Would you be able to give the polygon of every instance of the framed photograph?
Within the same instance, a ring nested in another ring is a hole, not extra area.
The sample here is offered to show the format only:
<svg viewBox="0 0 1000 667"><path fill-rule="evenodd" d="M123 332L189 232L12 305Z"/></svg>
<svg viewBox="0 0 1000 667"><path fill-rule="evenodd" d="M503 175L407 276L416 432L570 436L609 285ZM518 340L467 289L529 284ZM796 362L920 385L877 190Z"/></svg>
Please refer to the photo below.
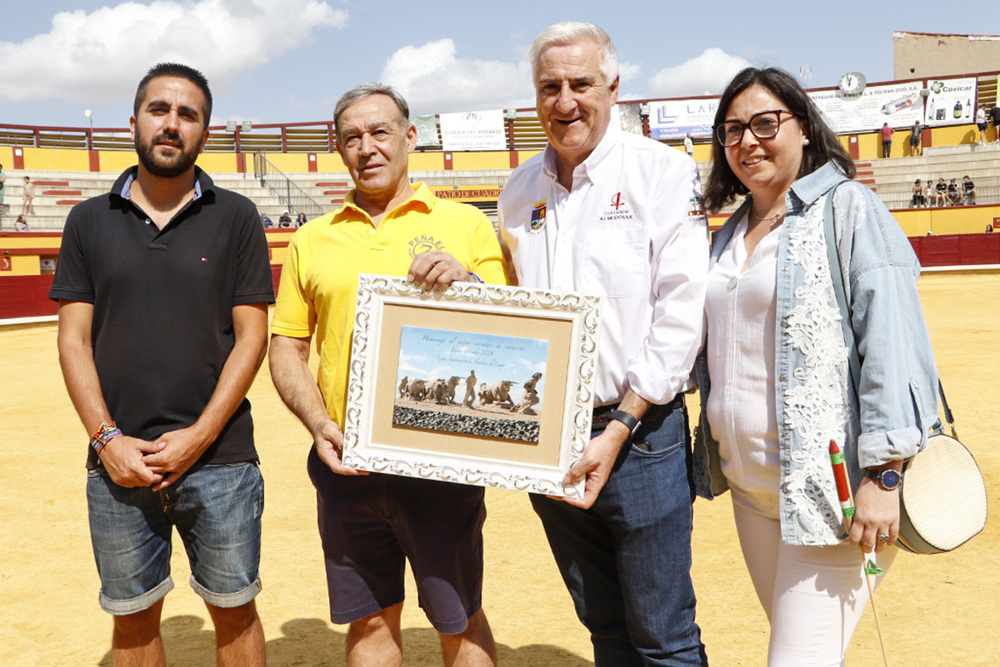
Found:
<svg viewBox="0 0 1000 667"><path fill-rule="evenodd" d="M424 291L399 277L360 274L345 423L344 464L361 470L577 498L583 497L583 481L565 486L562 479L590 440L601 298L573 293L472 283L456 283L444 291Z"/></svg>

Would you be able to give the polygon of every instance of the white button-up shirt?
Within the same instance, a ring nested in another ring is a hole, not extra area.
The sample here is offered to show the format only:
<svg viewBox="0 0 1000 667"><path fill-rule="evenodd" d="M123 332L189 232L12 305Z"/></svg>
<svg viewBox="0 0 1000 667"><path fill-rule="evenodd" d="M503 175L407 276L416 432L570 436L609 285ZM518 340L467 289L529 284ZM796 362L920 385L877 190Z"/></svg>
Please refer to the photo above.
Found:
<svg viewBox="0 0 1000 667"><path fill-rule="evenodd" d="M697 167L691 158L680 151L636 135L625 133L612 124L590 156L573 171L573 186L569 191L557 182L554 149L550 146L514 171L499 199L501 235L511 251L519 282L525 286L602 295L603 305L597 369L595 406L619 402L628 388L652 403L663 404L688 387L690 373L702 339L708 256L708 228L701 201L701 186Z"/></svg>

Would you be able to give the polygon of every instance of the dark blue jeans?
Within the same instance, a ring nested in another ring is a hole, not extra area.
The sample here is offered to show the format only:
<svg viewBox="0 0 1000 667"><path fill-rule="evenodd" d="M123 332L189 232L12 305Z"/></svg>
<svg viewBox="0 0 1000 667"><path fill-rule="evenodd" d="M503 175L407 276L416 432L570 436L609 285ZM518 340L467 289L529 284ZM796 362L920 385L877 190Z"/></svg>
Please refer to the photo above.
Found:
<svg viewBox="0 0 1000 667"><path fill-rule="evenodd" d="M538 495L531 495L532 506L542 521L551 548L578 615L591 634L596 667L708 665L695 616L695 596L690 576L691 559L692 495L688 472L690 461L686 408L659 409L638 428L631 444L624 445L608 481L591 510L584 510Z"/></svg>

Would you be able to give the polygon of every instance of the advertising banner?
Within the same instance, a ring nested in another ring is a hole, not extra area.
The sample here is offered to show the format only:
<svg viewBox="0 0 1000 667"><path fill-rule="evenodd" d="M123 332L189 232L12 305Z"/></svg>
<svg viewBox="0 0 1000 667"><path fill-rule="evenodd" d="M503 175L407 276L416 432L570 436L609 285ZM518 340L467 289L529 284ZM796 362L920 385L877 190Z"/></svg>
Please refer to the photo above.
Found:
<svg viewBox="0 0 1000 667"><path fill-rule="evenodd" d="M683 139L689 132L693 137L707 138L711 136L713 123L719 98L700 98L702 99L670 100L650 103L650 116L649 121L651 137L657 140Z"/></svg>
<svg viewBox="0 0 1000 667"><path fill-rule="evenodd" d="M440 127L443 151L490 151L507 149L503 114L502 110L478 111L440 114Z"/></svg>
<svg viewBox="0 0 1000 667"><path fill-rule="evenodd" d="M905 83L867 87L861 94L848 96L837 90L825 90L808 92L810 97L820 110L829 126L838 134L869 132L880 129L885 123L896 129L911 126L917 121L923 121L923 99L920 94L922 87L920 82Z"/></svg>
<svg viewBox="0 0 1000 667"><path fill-rule="evenodd" d="M414 124L417 130L417 138L416 145L419 147L431 147L440 145L437 129L437 119L435 115L418 115L410 117L410 122Z"/></svg>
<svg viewBox="0 0 1000 667"><path fill-rule="evenodd" d="M939 80L927 80L929 94L927 101L925 124L932 127L950 125L971 124L975 122L975 118L977 98L977 81L975 77L966 78Z"/></svg>

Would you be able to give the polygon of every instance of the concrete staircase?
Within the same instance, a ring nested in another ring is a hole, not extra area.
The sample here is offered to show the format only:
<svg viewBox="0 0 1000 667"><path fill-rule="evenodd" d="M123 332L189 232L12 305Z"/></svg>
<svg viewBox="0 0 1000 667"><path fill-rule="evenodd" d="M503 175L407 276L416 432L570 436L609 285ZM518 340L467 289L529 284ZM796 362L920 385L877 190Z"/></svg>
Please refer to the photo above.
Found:
<svg viewBox="0 0 1000 667"><path fill-rule="evenodd" d="M81 201L109 190L117 175L111 174L89 174L77 172L33 171L5 170L5 194L2 224L3 231L13 231L16 218L21 213L24 196L24 176L29 176L33 187L33 204L34 214L24 216L31 231L61 231L70 208Z"/></svg>
<svg viewBox="0 0 1000 667"><path fill-rule="evenodd" d="M860 181L862 164L870 165L873 188L890 209L910 207L913 183L919 177L925 186L928 177L936 183L939 178L944 178L947 184L954 177L960 188L963 176L968 175L977 187L977 204L994 204L1000 201L1000 144L990 143L985 145L967 144L926 148L923 155L911 157L899 157L873 160L869 163L858 163Z"/></svg>
<svg viewBox="0 0 1000 667"><path fill-rule="evenodd" d="M16 218L21 210L23 199L23 176L30 176L34 189L34 215L26 215L30 230L41 232L57 232L62 230L67 216L72 206L86 199L108 192L120 174L103 173L3 170L6 179L2 231L13 231ZM260 212L266 212L275 224L286 207L281 200L264 187L250 174L210 174L218 186L240 193L255 202ZM332 211L339 207L351 185L347 174L295 174L291 177L297 184L324 207L324 212Z"/></svg>
<svg viewBox="0 0 1000 667"><path fill-rule="evenodd" d="M1000 144L992 143L981 146L977 144L926 148L922 156L858 161L858 180L872 188L890 209L909 207L914 179L956 178L959 183L966 174L977 184L978 204L994 204L1000 201ZM119 174L73 172L4 170L6 178L3 231L12 231L23 200L23 176L29 175L34 186L34 215L26 217L32 231L61 232L70 208L77 202L107 192ZM326 213L337 210L353 185L347 173L294 173L287 176L300 188L321 205ZM410 171L410 181L420 181L432 186L460 189L476 187L504 187L512 169L494 170L434 171ZM275 222L286 206L251 174L211 174L218 186L241 193L249 198ZM495 202L479 202L478 206L495 220ZM703 184L707 181L712 164L705 162L698 164ZM728 213L736 208L734 204L721 212Z"/></svg>

